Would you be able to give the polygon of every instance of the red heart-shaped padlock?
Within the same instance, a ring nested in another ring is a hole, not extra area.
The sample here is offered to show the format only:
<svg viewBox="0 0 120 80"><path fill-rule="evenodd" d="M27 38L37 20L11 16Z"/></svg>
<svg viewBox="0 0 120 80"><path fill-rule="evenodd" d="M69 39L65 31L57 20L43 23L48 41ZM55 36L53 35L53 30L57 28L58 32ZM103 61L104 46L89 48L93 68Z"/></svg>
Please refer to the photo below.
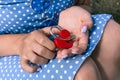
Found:
<svg viewBox="0 0 120 80"><path fill-rule="evenodd" d="M64 29L63 29L59 26L57 26L53 28L56 28L60 30L60 31L58 35L59 36L55 36L52 31L53 27L52 27L51 26L50 33L54 38L54 44L55 44L57 48L67 49L72 47L73 45L73 38L75 37L71 36L71 34L68 30Z"/></svg>
<svg viewBox="0 0 120 80"><path fill-rule="evenodd" d="M67 49L72 47L73 45L73 40L64 40L60 38L62 37L59 36L55 38L54 41L55 44L57 48L63 48Z"/></svg>

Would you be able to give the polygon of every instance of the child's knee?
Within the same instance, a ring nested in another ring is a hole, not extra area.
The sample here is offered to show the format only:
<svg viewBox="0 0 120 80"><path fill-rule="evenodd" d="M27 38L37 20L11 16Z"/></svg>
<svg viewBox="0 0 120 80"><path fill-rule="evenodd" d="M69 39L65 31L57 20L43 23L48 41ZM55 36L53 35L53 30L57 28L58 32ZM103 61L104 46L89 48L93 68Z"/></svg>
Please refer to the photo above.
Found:
<svg viewBox="0 0 120 80"><path fill-rule="evenodd" d="M111 80L115 79L113 78L116 77L115 73L116 75L119 71L120 73L119 69L120 71L120 63L119 65L120 57L120 25L113 20L110 20L106 26L106 27L101 40L95 49L93 55L92 53L92 58L93 56L94 60L99 68L101 73L102 73L102 76L104 76L105 80L109 80L107 79L106 78L112 79ZM110 66L110 68L107 67ZM113 73L115 74L110 74ZM110 72L112 73L109 73Z"/></svg>
<svg viewBox="0 0 120 80"><path fill-rule="evenodd" d="M120 25L113 20L110 20L106 26L105 30L103 34L103 36L101 40L99 45L100 49L100 52L105 53L102 55L107 55L105 57L106 59L108 55L108 59L113 59L114 60L119 59L120 61Z"/></svg>
<svg viewBox="0 0 120 80"><path fill-rule="evenodd" d="M105 37L108 38L105 40L109 42L108 43L106 46L108 47L105 47L109 50L109 54L108 52L110 58L114 63L115 65L116 63L116 66L120 66L120 64L118 65L118 64L120 60L120 24L119 24L115 21L114 20L110 20L107 25L106 27L106 31L104 35L105 35L103 39L103 42Z"/></svg>
<svg viewBox="0 0 120 80"><path fill-rule="evenodd" d="M120 25L113 20L111 19L107 24L105 30L103 34L102 40L105 42L105 39L107 43L108 41L109 45L114 45L115 43L120 44ZM110 42L111 42L112 43L110 43Z"/></svg>
<svg viewBox="0 0 120 80"><path fill-rule="evenodd" d="M75 78L73 79L76 80L101 80L101 77L98 69L96 65L92 59L90 58L88 58L85 62L84 64L83 62L83 64L76 74Z"/></svg>

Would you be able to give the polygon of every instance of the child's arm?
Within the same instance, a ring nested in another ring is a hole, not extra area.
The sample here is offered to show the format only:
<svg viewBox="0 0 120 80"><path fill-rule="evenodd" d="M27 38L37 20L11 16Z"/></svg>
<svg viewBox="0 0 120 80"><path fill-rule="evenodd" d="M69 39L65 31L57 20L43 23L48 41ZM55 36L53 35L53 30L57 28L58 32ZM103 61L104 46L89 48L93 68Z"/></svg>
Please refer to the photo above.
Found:
<svg viewBox="0 0 120 80"><path fill-rule="evenodd" d="M54 43L46 36L51 34L46 34L50 32L45 32L46 30L45 31L41 29L42 30L36 30L30 33L26 34L18 34L0 35L0 56L16 55L19 55L20 56L21 66L24 70L28 72L32 72L36 71L36 69L40 67L36 66L30 66L29 63L30 62L38 64L44 64L48 63L49 60L53 58L54 58L55 54L54 55L53 51L55 47Z"/></svg>
<svg viewBox="0 0 120 80"><path fill-rule="evenodd" d="M23 37L23 34L15 34L17 35L13 34L15 35L11 34L8 34L4 35L0 35L0 56L4 56L13 55L18 55L18 50L20 43L19 44L21 37Z"/></svg>

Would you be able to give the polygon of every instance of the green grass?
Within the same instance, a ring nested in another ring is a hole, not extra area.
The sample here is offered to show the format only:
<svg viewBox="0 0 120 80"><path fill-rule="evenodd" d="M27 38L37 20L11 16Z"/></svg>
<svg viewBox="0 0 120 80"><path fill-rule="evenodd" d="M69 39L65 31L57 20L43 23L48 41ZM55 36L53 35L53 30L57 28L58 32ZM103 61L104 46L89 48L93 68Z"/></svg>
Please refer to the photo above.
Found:
<svg viewBox="0 0 120 80"><path fill-rule="evenodd" d="M91 0L91 5L93 13L105 13L112 14L114 19L119 23L120 23L120 0Z"/></svg>

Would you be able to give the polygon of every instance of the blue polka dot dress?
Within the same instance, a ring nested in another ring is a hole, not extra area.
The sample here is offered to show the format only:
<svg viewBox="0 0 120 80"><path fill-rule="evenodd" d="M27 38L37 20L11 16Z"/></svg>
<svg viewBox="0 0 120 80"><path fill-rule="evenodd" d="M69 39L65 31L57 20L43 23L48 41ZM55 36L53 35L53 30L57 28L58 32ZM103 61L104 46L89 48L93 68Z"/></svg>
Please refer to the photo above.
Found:
<svg viewBox="0 0 120 80"><path fill-rule="evenodd" d="M43 65L39 65L42 69L31 74L27 72L26 72L22 69L20 64L20 60L19 56L5 56L7 57L1 56L0 59L0 80L73 80L75 75L77 71L81 66L88 56L90 56L98 43L99 42L104 31L104 29L107 23L111 18L112 16L108 14L95 14L97 15L92 15L92 17L94 24L91 30L90 29L90 34L88 46L86 50L83 54L84 55L78 55L73 57L69 57L65 59L61 60L56 59L50 60L48 64ZM74 4L74 0L52 0L52 4L50 0L0 0L0 34L13 34L28 33L34 30L35 30L48 26L56 25L56 23L50 20L55 20L57 23L58 19L58 16L61 11L67 8L72 6ZM32 62L31 65L33 65Z"/></svg>

